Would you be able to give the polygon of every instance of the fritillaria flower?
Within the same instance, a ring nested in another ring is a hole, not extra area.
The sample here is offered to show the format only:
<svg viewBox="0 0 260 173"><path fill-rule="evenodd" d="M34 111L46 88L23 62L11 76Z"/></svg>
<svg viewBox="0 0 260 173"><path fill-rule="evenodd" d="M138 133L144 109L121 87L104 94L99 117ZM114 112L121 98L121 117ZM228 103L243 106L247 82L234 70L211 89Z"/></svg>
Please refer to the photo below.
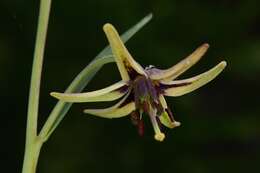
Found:
<svg viewBox="0 0 260 173"><path fill-rule="evenodd" d="M133 122L138 128L141 135L143 132L143 114L148 115L151 121L155 133L154 138L158 141L164 141L165 135L161 130L161 126L163 125L169 128L180 126L180 123L175 120L172 113L165 100L165 96L177 97L188 93L204 85L214 79L226 66L226 62L224 60L208 71L191 78L182 80L174 80L180 75L200 60L209 47L209 44L203 44L187 57L183 60L170 68L165 70L158 69L153 66L151 66L144 68L134 60L121 40L119 35L114 27L110 24L105 24L103 28L109 42L118 68L121 76L122 80L110 86L100 90L82 93L63 93L51 92L52 96L66 102L97 102L112 101L121 98L121 100L113 106L105 109L85 109L83 113L86 113L105 118L118 118L130 115Z"/></svg>

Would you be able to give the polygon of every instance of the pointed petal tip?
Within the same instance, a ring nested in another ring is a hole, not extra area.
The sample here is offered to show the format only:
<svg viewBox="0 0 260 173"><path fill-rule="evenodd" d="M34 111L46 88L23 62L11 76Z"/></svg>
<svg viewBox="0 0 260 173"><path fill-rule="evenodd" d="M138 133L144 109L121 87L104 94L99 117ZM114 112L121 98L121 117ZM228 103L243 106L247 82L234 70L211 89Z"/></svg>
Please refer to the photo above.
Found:
<svg viewBox="0 0 260 173"><path fill-rule="evenodd" d="M174 123L173 121L174 127L178 127L182 124L179 122L175 121Z"/></svg>
<svg viewBox="0 0 260 173"><path fill-rule="evenodd" d="M186 71L199 61L207 51L209 47L209 43L205 43L201 45L188 56L175 65L169 68L170 69L162 70L158 69L157 72L151 75L150 76L151 79L158 80L171 81L173 80Z"/></svg>
<svg viewBox="0 0 260 173"><path fill-rule="evenodd" d="M152 19L153 17L153 13L150 13L145 17L149 19L148 20Z"/></svg>
<svg viewBox="0 0 260 173"><path fill-rule="evenodd" d="M172 129L176 127L178 127L182 124L180 122L174 121L175 122L171 122L168 127Z"/></svg>
<svg viewBox="0 0 260 173"><path fill-rule="evenodd" d="M157 133L154 135L154 139L160 142L162 142L165 138L165 134L163 133Z"/></svg>
<svg viewBox="0 0 260 173"><path fill-rule="evenodd" d="M55 98L61 101L64 101L64 93L55 92L51 92L50 95Z"/></svg>
<svg viewBox="0 0 260 173"><path fill-rule="evenodd" d="M89 109L84 109L82 112L86 114L90 113L89 112Z"/></svg>
<svg viewBox="0 0 260 173"><path fill-rule="evenodd" d="M149 13L147 16L147 17L152 18L153 17L153 13Z"/></svg>
<svg viewBox="0 0 260 173"><path fill-rule="evenodd" d="M227 62L225 61L222 61L214 67L217 68L221 71L220 72L224 70L227 65Z"/></svg>
<svg viewBox="0 0 260 173"><path fill-rule="evenodd" d="M59 99L60 93L56 92L51 92L50 95L55 98Z"/></svg>
<svg viewBox="0 0 260 173"><path fill-rule="evenodd" d="M195 51L198 50L196 51L201 51L200 54L201 52L201 56L197 57L200 59L206 52L210 46L208 43L205 43L203 44L196 49Z"/></svg>

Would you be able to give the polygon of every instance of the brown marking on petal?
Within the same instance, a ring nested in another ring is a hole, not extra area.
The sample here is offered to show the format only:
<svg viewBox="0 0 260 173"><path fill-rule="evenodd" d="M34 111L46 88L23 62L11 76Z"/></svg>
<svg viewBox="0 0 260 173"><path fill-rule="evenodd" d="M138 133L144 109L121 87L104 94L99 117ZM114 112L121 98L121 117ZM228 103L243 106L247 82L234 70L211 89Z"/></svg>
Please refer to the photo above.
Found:
<svg viewBox="0 0 260 173"><path fill-rule="evenodd" d="M136 77L140 75L139 73L134 70L130 64L126 59L127 58L124 58L123 63L126 69L131 80L135 79Z"/></svg>
<svg viewBox="0 0 260 173"><path fill-rule="evenodd" d="M134 96L133 91L130 87L129 91L130 89L129 93L130 91L130 93L128 97L126 99L119 107L120 108L133 101L134 101Z"/></svg>
<svg viewBox="0 0 260 173"><path fill-rule="evenodd" d="M160 83L158 90L161 92L159 93L163 93L164 91L165 90L169 88L179 87L188 85L192 83L193 82L183 82L185 83L173 84L166 84Z"/></svg>
<svg viewBox="0 0 260 173"><path fill-rule="evenodd" d="M125 66L125 68L129 69L127 68L132 68L130 64L126 59L127 58L123 58L123 63Z"/></svg>
<svg viewBox="0 0 260 173"><path fill-rule="evenodd" d="M125 93L129 88L129 86L127 85L125 85L121 87L116 90L117 91L121 93Z"/></svg>
<svg viewBox="0 0 260 173"><path fill-rule="evenodd" d="M159 85L160 87L160 82L156 80L151 80L154 86L158 87Z"/></svg>
<svg viewBox="0 0 260 173"><path fill-rule="evenodd" d="M136 77L140 76L140 74L136 72L133 68L129 68L131 69L127 69L128 74L131 80L135 79Z"/></svg>

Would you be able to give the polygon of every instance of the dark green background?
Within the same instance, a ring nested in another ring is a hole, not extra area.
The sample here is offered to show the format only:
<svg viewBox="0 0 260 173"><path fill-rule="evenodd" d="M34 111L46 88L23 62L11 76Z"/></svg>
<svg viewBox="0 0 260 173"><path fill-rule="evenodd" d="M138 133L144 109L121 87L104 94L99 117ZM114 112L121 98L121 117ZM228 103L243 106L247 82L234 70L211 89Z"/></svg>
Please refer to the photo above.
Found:
<svg viewBox="0 0 260 173"><path fill-rule="evenodd" d="M50 91L63 91L70 82L92 59L107 43L101 26L107 22L113 23L121 33L137 22L147 14L153 11L154 19L127 43L128 48L137 61L144 65L153 64L162 68L168 68L186 56L202 43L207 42L212 46L206 56L194 67L182 76L185 78L206 71L222 60L226 60L229 64L222 74L216 79L204 87L190 94L176 98L167 98L168 102L174 113L176 119L182 123L181 127L171 130L166 130L167 139L162 143L154 141L152 127L146 118L146 133L143 138L139 137L128 117L114 120L109 120L83 114L82 110L87 107L97 107L97 104L80 104L74 105L64 120L42 149L37 172L42 173L118 172L122 173L133 172L137 173L150 172L210 173L227 172L258 172L260 160L260 107L259 103L260 75L260 3L256 0L220 0L216 1L158 0L147 1L133 0L126 1L118 0L79 0L75 1L67 0L54 0L50 21L43 75L39 124L41 127L56 101L48 95ZM38 0L0 0L0 58L1 122L1 172L20 173L23 156L29 83L38 12ZM108 65L100 72L88 86L86 90L101 88L118 81L120 77L115 65Z"/></svg>

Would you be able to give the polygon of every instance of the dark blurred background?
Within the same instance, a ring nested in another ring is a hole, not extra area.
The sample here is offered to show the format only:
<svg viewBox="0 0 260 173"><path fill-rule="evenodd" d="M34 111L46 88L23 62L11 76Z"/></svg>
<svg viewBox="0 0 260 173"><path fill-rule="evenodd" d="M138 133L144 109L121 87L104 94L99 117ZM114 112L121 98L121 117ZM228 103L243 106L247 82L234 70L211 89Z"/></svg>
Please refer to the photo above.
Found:
<svg viewBox="0 0 260 173"><path fill-rule="evenodd" d="M54 0L50 20L42 82L39 124L41 128L56 100L49 96L50 91L64 91L72 80L95 56L108 43L102 31L102 25L107 22L113 23L121 33L136 23L151 11L154 15L154 19L128 42L127 46L134 57L143 65L153 64L161 68L167 68L179 61L204 42L208 42L211 47L205 57L195 66L181 77L185 78L206 71L222 60L226 60L229 64L222 74L216 79L202 88L190 94L180 97L167 99L176 119L182 123L181 127L171 130L166 130L167 139L162 143L156 142L153 138L153 130L147 117L146 122L145 137L139 137L135 128L128 117L120 119L109 120L83 114L82 110L87 107L96 107L96 104L75 104L47 143L43 146L37 172L42 173L117 172L126 173L130 172L141 173L150 171L191 173L244 172L258 172L260 160L260 107L259 103L260 73L260 1L254 0L228 0L210 1L202 0L198 1L176 0L146 1L134 0L128 1L112 0L108 1L104 0L89 1L83 0L74 1L64 0ZM35 36L37 23L39 0L0 0L0 58L1 122L1 172L17 173L21 171L24 150L27 106L29 85ZM118 81L120 77L115 65L109 65L103 68L85 90L102 88Z"/></svg>

